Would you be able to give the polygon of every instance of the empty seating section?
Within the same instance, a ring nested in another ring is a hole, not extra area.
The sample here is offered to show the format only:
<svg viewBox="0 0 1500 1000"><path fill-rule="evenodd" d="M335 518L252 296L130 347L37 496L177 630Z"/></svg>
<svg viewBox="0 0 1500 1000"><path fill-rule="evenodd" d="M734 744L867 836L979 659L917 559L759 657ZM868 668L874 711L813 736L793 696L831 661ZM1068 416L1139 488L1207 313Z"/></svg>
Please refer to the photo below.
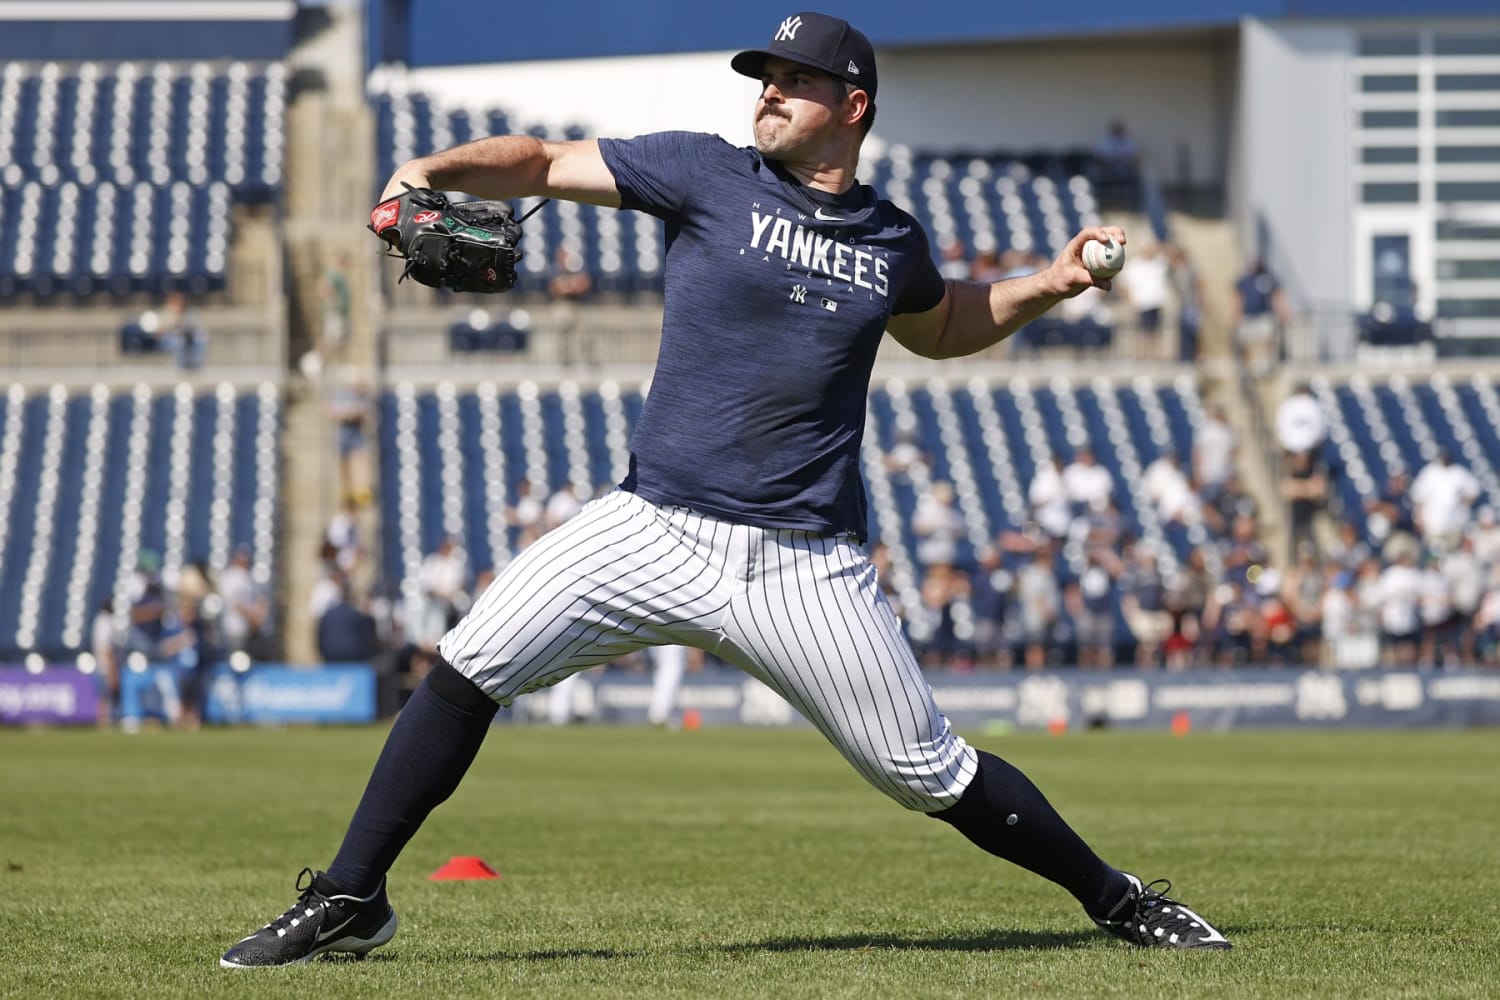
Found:
<svg viewBox="0 0 1500 1000"><path fill-rule="evenodd" d="M897 204L915 214L932 237L934 253L956 240L971 252L1017 250L1053 256L1081 226L1099 223L1094 161L1089 155L930 154L895 145L886 154L861 165L860 176ZM597 291L622 294L660 291L664 249L662 226L649 216L557 201L548 203L528 224L520 290L540 292L563 258L571 268L587 270ZM498 107L446 107L437 96L421 91L400 66L377 67L368 77L368 92L375 112L378 176L383 181L405 160L475 138L518 131L549 138L582 138L582 128L522 128ZM524 212L537 202L525 198L518 207Z"/></svg>
<svg viewBox="0 0 1500 1000"><path fill-rule="evenodd" d="M128 611L128 581L142 552L154 552L168 586L185 565L200 564L213 577L240 542L253 548L252 574L269 584L275 561L275 520L279 482L280 393L272 384L240 389L226 384L206 389L195 387L74 390L12 387L0 408L0 660L31 652L61 658L89 648L89 624L104 601L112 599L117 617Z"/></svg>
<svg viewBox="0 0 1500 1000"><path fill-rule="evenodd" d="M205 293L225 284L232 204L275 201L282 187L286 94L285 68L279 63L11 63L0 76L0 293L70 294L158 292L169 286Z"/></svg>
<svg viewBox="0 0 1500 1000"><path fill-rule="evenodd" d="M902 145L892 145L885 156L861 165L862 177L898 205L910 211L923 224L937 249L956 239L972 251L1020 250L1054 256L1080 226L1099 224L1093 177L1096 171L1091 158L1085 155L1046 155L1020 156L993 152L944 155L916 152Z"/></svg>

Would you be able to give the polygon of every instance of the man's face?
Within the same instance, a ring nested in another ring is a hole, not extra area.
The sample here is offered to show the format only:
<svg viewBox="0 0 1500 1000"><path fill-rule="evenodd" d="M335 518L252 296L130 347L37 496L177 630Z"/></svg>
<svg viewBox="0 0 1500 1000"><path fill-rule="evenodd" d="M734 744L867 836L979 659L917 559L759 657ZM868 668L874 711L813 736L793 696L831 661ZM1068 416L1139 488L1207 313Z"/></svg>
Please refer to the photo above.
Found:
<svg viewBox="0 0 1500 1000"><path fill-rule="evenodd" d="M840 111L846 98L844 84L831 75L778 57L766 59L761 76L762 91L754 110L755 147L763 156L785 159L819 145L837 130Z"/></svg>

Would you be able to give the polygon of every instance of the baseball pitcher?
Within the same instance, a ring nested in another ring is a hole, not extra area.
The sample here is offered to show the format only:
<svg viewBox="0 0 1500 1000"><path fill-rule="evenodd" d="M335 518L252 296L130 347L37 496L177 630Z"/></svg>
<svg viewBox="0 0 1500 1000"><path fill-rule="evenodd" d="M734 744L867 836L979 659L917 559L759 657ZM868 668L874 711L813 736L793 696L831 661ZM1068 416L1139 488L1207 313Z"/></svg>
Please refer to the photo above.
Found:
<svg viewBox="0 0 1500 1000"><path fill-rule="evenodd" d="M386 894L385 874L428 814L457 788L501 704L589 667L653 645L696 646L758 678L805 716L869 784L905 808L946 822L983 849L1047 878L1071 893L1100 928L1138 946L1227 949L1225 936L1167 892L1099 859L1019 770L957 736L935 703L862 546L868 518L859 462L869 380L879 341L887 334L921 357L950 358L985 350L1066 298L1110 281L1091 276L1080 255L1088 239L1126 241L1118 227L1087 227L1040 273L987 285L941 277L919 223L854 177L861 144L875 117L879 75L869 40L844 20L804 11L779 22L767 47L737 53L731 68L761 82L753 110L754 146L738 148L713 135L678 132L565 143L515 135L485 139L406 163L392 177L370 227L407 261L407 274L430 285L500 291L512 285L521 232L502 202L526 196L559 198L653 214L666 224L665 299L660 354L623 483L513 559L438 646L442 658L395 723L336 857L325 872L304 871L293 907L229 949L220 962L229 967L285 965L331 951L365 953L392 940L398 922ZM456 209L443 190L492 199L473 210Z"/></svg>

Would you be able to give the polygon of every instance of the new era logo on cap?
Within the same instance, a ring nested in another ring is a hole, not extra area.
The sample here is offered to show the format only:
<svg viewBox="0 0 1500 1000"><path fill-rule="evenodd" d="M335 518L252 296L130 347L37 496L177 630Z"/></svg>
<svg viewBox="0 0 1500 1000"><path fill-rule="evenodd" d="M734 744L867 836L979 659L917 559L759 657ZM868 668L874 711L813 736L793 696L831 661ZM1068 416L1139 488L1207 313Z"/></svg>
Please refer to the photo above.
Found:
<svg viewBox="0 0 1500 1000"><path fill-rule="evenodd" d="M877 76L873 49L868 39L845 20L816 12L801 12L785 18L779 23L767 48L742 51L731 60L732 69L743 75L759 79L767 57L776 57L816 68L857 85L873 98L876 92Z"/></svg>

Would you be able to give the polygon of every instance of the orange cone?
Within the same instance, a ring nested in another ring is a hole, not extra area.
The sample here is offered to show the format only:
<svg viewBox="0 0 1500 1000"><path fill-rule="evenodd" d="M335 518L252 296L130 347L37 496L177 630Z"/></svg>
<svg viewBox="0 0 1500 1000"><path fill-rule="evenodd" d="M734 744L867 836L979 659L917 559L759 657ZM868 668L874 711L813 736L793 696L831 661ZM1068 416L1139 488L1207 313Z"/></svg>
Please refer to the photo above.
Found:
<svg viewBox="0 0 1500 1000"><path fill-rule="evenodd" d="M1050 720L1047 726L1048 731L1051 735L1058 736L1065 734L1068 728L1068 722L1066 718L1058 717Z"/></svg>
<svg viewBox="0 0 1500 1000"><path fill-rule="evenodd" d="M1172 716L1170 727L1172 734L1179 737L1187 735L1191 729L1191 720L1189 714L1185 711L1179 711Z"/></svg>
<svg viewBox="0 0 1500 1000"><path fill-rule="evenodd" d="M701 727L702 723L701 713L696 709L687 709L683 711L681 719L682 728L687 731L696 731Z"/></svg>
<svg viewBox="0 0 1500 1000"><path fill-rule="evenodd" d="M429 876L429 880L468 880L497 879L503 876L480 858L472 856L455 856Z"/></svg>

